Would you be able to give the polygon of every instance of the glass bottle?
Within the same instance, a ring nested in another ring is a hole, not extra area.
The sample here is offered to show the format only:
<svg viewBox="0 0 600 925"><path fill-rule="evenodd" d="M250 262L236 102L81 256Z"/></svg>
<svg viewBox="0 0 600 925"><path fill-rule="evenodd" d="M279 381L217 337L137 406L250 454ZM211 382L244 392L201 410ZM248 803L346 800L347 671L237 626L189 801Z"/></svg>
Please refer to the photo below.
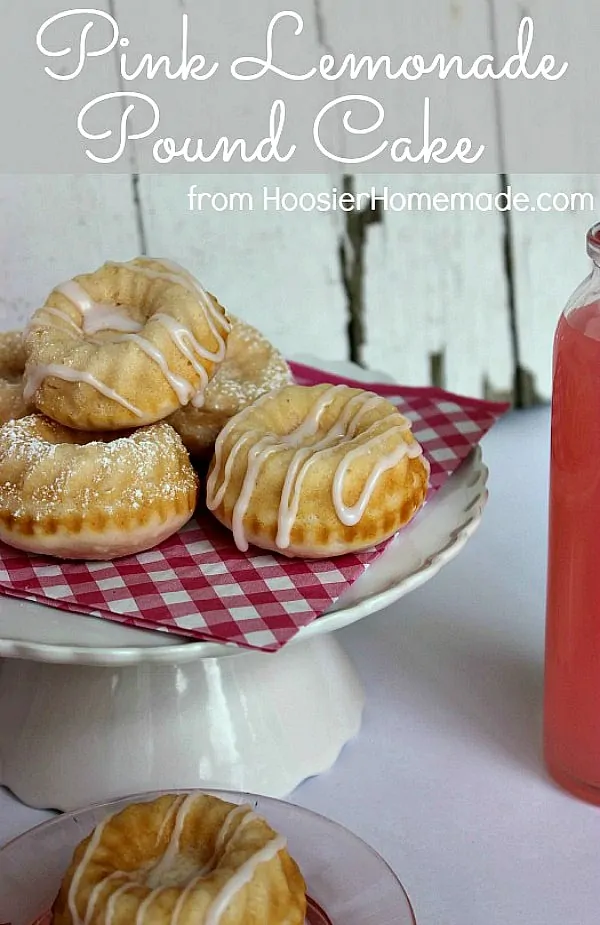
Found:
<svg viewBox="0 0 600 925"><path fill-rule="evenodd" d="M544 705L544 747L546 764L552 777L572 794L600 805L600 222L587 233L587 250L593 264L590 274L572 295L560 319L554 339L549 520L549 532Z"/></svg>

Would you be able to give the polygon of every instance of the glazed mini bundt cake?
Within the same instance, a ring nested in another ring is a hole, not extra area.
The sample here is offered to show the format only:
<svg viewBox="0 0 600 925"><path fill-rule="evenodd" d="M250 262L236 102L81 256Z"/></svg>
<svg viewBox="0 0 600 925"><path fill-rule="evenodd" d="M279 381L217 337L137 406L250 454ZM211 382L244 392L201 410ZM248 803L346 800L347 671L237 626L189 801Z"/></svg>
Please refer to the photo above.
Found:
<svg viewBox="0 0 600 925"><path fill-rule="evenodd" d="M264 396L230 420L217 439L207 482L207 505L217 518L232 530L237 547L244 552L250 543L291 556L325 557L368 548L390 537L411 519L424 502L428 486L429 466L411 432L411 424L392 404L375 394L343 385L322 385L309 387L290 385Z"/></svg>
<svg viewBox="0 0 600 925"><path fill-rule="evenodd" d="M166 795L147 803L136 803L105 819L76 850L53 907L52 925L219 925L304 925L306 908L305 883L297 866L288 853L285 840L248 806L229 803L214 796L195 792L187 795Z"/></svg>
<svg viewBox="0 0 600 925"><path fill-rule="evenodd" d="M54 289L43 307L34 314L25 340L28 359L25 374L25 395L44 414L68 427L85 430L119 430L157 422L191 401L203 402L202 392L225 357L230 324L224 309L187 271L170 261L141 258L125 263L108 263L95 272L82 275Z"/></svg>

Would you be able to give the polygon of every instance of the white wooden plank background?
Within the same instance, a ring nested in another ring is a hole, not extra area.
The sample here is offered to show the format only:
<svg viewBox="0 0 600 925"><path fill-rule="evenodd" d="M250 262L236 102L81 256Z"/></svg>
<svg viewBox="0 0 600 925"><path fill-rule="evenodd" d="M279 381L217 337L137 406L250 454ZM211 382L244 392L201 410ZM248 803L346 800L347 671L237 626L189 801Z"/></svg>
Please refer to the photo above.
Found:
<svg viewBox="0 0 600 925"><path fill-rule="evenodd" d="M597 219L597 213L570 210L565 212L512 212L510 217L511 227L511 248L513 256L513 281L515 290L517 322L521 366L534 377L532 385L538 397L548 398L551 392L553 336L560 314L571 294L589 272L590 262L586 254L585 238L587 230ZM514 175L509 178L516 191L527 193L533 202L539 194L552 194L593 193L596 202L600 204L600 176Z"/></svg>
<svg viewBox="0 0 600 925"><path fill-rule="evenodd" d="M330 188L335 179L326 175L309 177L295 176L242 177L206 174L202 176L140 176L139 193L148 253L169 256L189 266L231 311L260 326L287 355L317 353L332 360L346 355L346 313L336 256L339 234L335 215L297 212L287 213L265 212L261 205L263 184L299 194L308 188L316 193ZM154 6L152 18L146 16L147 0L115 0L115 14L123 34L134 34L145 50L160 52L161 35L176 35L182 12L190 13L190 27L206 54L227 46L229 56L263 52L266 27L272 16L281 11L279 0L262 0L257 4L237 4L227 12L219 1L209 0L201 5L191 0L166 0ZM192 182L196 182L200 191L233 193L246 190L257 198L254 212L188 212L187 192ZM303 0L295 6L304 14L304 35L291 49L314 60L321 50L312 0ZM262 96L262 110L269 113L272 93L268 83L258 82L251 87L254 101ZM304 105L310 113L312 85L303 90ZM240 110L238 131L244 136L244 112ZM297 64L288 58L286 65L292 71ZM204 115L204 124L210 124L210 114ZM319 330L319 343L315 343L315 330Z"/></svg>
<svg viewBox="0 0 600 925"><path fill-rule="evenodd" d="M567 299L589 270L585 247L585 232L598 218L594 212L566 211L538 212L511 212L510 221L513 280L521 365L532 377L532 384L537 395L547 399L551 391L551 360L554 329ZM591 63L597 59L597 39L600 14L598 7L581 0L566 5L557 0L529 0L525 6L521 0L492 0L498 54L504 56L513 53L518 24L524 14L532 17L535 24L535 48L544 53L553 53L572 64L584 60ZM589 68L571 67L567 79L552 84L551 92L542 96L536 116L539 129L539 145L551 145L555 128L555 111L568 105L571 122L567 131L561 132L563 144L570 143L574 152L580 149L581 128L592 115L585 107L586 94L577 92L576 80L589 80L592 74ZM542 193L592 192L599 203L600 177L591 173L583 176L551 175L513 175L508 178L516 190L527 193L533 199ZM498 85L498 120L508 151L513 140L519 138L524 113L514 86L501 81ZM589 151L589 171L597 171L597 151Z"/></svg>
<svg viewBox="0 0 600 925"><path fill-rule="evenodd" d="M500 101L499 122L502 130L504 147L508 154L518 151L523 138L530 139L532 134L521 130L530 119L535 118L537 141L527 173L540 170L539 152L556 146L557 112L560 116L561 150L564 164L568 150L577 155L578 165L585 157L586 170L593 174L599 170L597 152L591 145L583 146L584 127L594 116L589 107L589 88L595 77L598 52L598 30L600 23L600 11L597 5L587 0L573 0L569 3L556 0L489 0L493 13L495 44L500 60L504 60L516 51L516 37L520 21L525 15L533 19L534 29L531 62L539 60L542 55L553 54L560 66L566 62L569 66L565 75L558 81L530 81L527 92L528 104L523 106L523 91L518 81L500 81L496 84ZM569 112L569 126L564 128L564 118Z"/></svg>
<svg viewBox="0 0 600 925"><path fill-rule="evenodd" d="M366 289L366 322L367 340L364 356L367 365L384 370L410 384L429 382L432 353L443 356L444 384L453 390L467 394L484 395L486 379L491 392L498 393L510 389L513 368L508 325L507 285L502 256L502 224L498 213L451 213L407 212L398 214L386 213L382 223L371 228L368 246ZM496 191L498 181L496 176L424 177L375 176L371 178L380 189L386 186L408 193L415 190L432 193Z"/></svg>
<svg viewBox="0 0 600 925"><path fill-rule="evenodd" d="M96 267L112 253L115 259L129 258L139 252L140 244L132 193L132 180L129 174L108 176L72 176L64 175L32 176L0 176L0 213L2 217L0 259L0 328L9 328L24 325L32 312L43 303L53 286L76 274ZM32 30L58 11L50 0L33 0L29 5ZM85 69L78 80L84 98L88 87L90 100L95 94L96 86ZM118 91L118 71L107 69L105 93ZM52 67L74 68L77 60L74 45L72 55L64 59L51 59ZM111 11L110 0L97 0L95 8L107 14ZM114 120L118 122L120 104L115 100L109 104L115 111ZM70 34L66 28L58 30L65 38Z"/></svg>
<svg viewBox="0 0 600 925"><path fill-rule="evenodd" d="M347 328L354 305L344 288L339 246L344 246L347 266L354 258L348 238L349 218L340 213L267 213L259 205L253 212L189 212L186 195L191 181L212 192L251 191L259 199L264 184L295 193L324 191L342 183L341 175L281 176L141 176L135 190L132 175L71 177L70 176L0 177L1 250L0 327L20 326L57 282L111 259L128 259L145 247L148 253L174 257L198 274L231 311L258 325L288 354L315 353L330 359L349 357L351 349ZM497 213L386 212L381 223L368 226L362 247L364 344L352 344L366 365L394 374L409 384L430 382L433 355L443 358L441 373L448 388L477 395L507 393L513 386L516 356L533 377L537 396L549 398L552 333L562 306L587 269L583 234L594 219L593 213L511 213L507 220ZM500 53L511 53L522 8L518 0L494 0L491 8L474 0L439 0L436 14L454 50L489 49L494 35ZM352 48L365 29L364 4L348 0L342 17L334 0L320 0L305 19L307 35L316 52ZM353 180L356 190L388 186L399 192L497 191L502 178L494 174L478 176L365 176ZM389 2L389 35L410 35L410 45L426 53L431 45L428 10L413 4L407 22L404 5ZM591 191L600 196L600 177L507 177L516 189L534 196L541 191ZM495 95L489 87L477 102L480 119L493 120L508 134L518 130L519 114L510 95ZM263 0L242 9L246 49L257 47L269 14L280 9L275 0ZM548 16L548 0L532 0L526 11L546 24L540 40L549 48L560 27L559 0L552 0L558 15ZM135 23L139 32L143 0L116 0L116 11L124 32ZM155 7L148 33L157 31L183 9L180 0L166 0ZM574 15L585 22L588 46L600 14L579 0ZM443 117L460 132L465 114L449 107ZM518 344L511 339L511 292L514 297ZM507 276L504 233L510 234L511 276ZM573 144L577 143L577 123L583 114L573 111ZM222 16L222 29L231 28L230 14ZM194 13L199 6L188 0L187 11Z"/></svg>
<svg viewBox="0 0 600 925"><path fill-rule="evenodd" d="M410 384L430 381L432 355L437 355L442 361L441 378L455 390L483 394L486 380L490 388L501 391L511 387L512 361L507 323L507 292L502 255L503 220L497 213L471 214L386 211L368 230L365 238L364 311L365 344L361 356L366 365L383 370ZM347 0L342 16L336 0L320 0L321 43L339 59L350 49L357 54L390 54L389 36L394 36L394 53L399 57L417 48L427 59L445 48L468 59L474 50L492 51L489 10L476 0L436 3L436 29L431 28L432 9L426 4L395 4L374 0L370 15L365 17L363 0ZM497 191L497 176L410 176L373 174L356 179L356 191L388 189L398 194ZM495 98L493 85L482 83L472 95L454 98L453 104L436 111L436 127L449 138L455 137L476 120L493 136L495 128ZM389 85L385 101L377 90L393 125L402 126L406 101L396 86ZM385 6L386 30L381 29L381 6ZM354 92L350 82L334 92ZM348 257L352 260L352 242L348 243Z"/></svg>
<svg viewBox="0 0 600 925"><path fill-rule="evenodd" d="M77 274L97 267L106 259L129 259L140 251L129 176L0 176L0 213L2 220L0 238L0 328L7 329L24 325L32 312L42 304L53 287Z"/></svg>
<svg viewBox="0 0 600 925"><path fill-rule="evenodd" d="M342 61L350 51L359 59L363 54L376 58L387 54L396 63L408 55L421 54L426 61L432 61L437 54L462 55L466 63L480 53L492 53L492 30L489 4L479 0L430 0L425 3L392 0L343 0L317 0L315 5L319 13L321 50L334 54L337 61ZM452 77L441 82L437 76L430 75L408 90L402 81L375 80L368 89L357 90L357 84L345 77L332 85L331 96L336 97L344 93L371 92L385 109L385 137L412 135L415 143L422 141L423 99L428 93L431 97L431 134L446 137L452 146L460 137L474 135L476 125L478 139L492 139L486 170L492 172L498 169L495 91L492 81L471 81L467 93ZM413 134L417 126L420 134Z"/></svg>
<svg viewBox="0 0 600 925"><path fill-rule="evenodd" d="M141 178L140 191L149 254L169 256L190 267L230 311L259 326L288 355L315 353L329 359L346 358L347 349L345 300L339 277L337 249L340 230L333 213L265 212L262 208L262 190L264 185L298 195L308 189L317 193L331 188L333 179L327 175L250 177L215 175L196 179L199 190L230 194L242 190L252 192L256 206L253 212L187 212L187 195L191 178L148 176Z"/></svg>

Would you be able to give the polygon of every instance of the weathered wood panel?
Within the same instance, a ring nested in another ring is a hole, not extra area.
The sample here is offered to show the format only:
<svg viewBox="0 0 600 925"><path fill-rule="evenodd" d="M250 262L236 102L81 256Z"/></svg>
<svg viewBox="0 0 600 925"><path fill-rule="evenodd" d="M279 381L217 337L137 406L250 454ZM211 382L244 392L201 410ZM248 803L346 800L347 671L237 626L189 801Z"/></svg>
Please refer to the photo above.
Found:
<svg viewBox="0 0 600 925"><path fill-rule="evenodd" d="M137 141L138 161L159 170L151 152L152 144L157 138L173 135L179 147L186 137L202 141L203 156L209 156L224 131L222 116L227 111L226 129L229 140L245 139L249 154L268 133L271 108L276 99L283 97L288 103L281 147L283 152L293 143L301 150L313 152L311 124L319 110L319 102L327 98L320 80L296 81L277 78L271 73L260 79L234 80L230 72L233 62L240 57L266 57L268 26L278 16L273 40L275 60L292 74L307 73L324 50L319 43L317 0L297 0L287 12L278 0L256 0L252 3L237 0L227 3L217 0L167 0L152 4L152 13L148 16L148 0L112 0L121 36L128 41L124 54L127 60L126 72L137 74L135 89L152 97L159 110L159 123L152 137ZM203 55L206 61L198 80L148 79L147 70L136 67L146 53L152 55L155 61L168 54L175 65L182 61L183 16L187 16L187 42L189 55ZM213 163L216 171L230 174L240 162L237 154L230 167L219 156ZM191 173L185 158L175 155L170 163L172 170ZM132 123L148 130L147 113L133 112ZM257 64L240 64L239 73L248 75L259 71ZM274 160L265 165L253 160L252 165L258 171L278 168ZM302 16L302 28L296 33L294 15ZM123 90L135 87L122 79ZM207 170L206 164L199 161L200 169ZM298 157L298 170L303 168Z"/></svg>
<svg viewBox="0 0 600 925"><path fill-rule="evenodd" d="M129 259L139 252L140 246L131 193L131 178L127 176L4 176L0 177L0 213L2 217L0 257L0 328L7 329L24 325L32 312L43 303L53 287L76 274L95 269L107 259Z"/></svg>
<svg viewBox="0 0 600 925"><path fill-rule="evenodd" d="M332 187L331 178L321 175L305 176L231 177L214 175L197 179L198 190L229 197L239 192L250 193L254 210L217 212L209 206L202 212L188 210L189 178L148 176L141 178L140 191L148 248L150 254L168 256L190 267L232 312L259 326L288 355L311 353L333 359L348 358L346 306L341 284L338 254L339 231L335 217L331 213L270 211L263 208L263 187L274 197L278 188L282 195L298 196L307 191L317 194Z"/></svg>
<svg viewBox="0 0 600 925"><path fill-rule="evenodd" d="M461 54L466 62L480 54L492 52L493 38L489 4L477 0L431 0L427 2L395 2L391 0L347 0L341 5L338 0L315 0L321 51L333 54L338 65L351 53L359 60L364 56L390 59L392 73L396 71L405 57L419 55L428 63L441 53L449 59ZM351 80L347 72L331 86L331 98L346 94L367 93L383 105L384 118L380 133L366 137L365 154L375 150L374 140L411 137L413 155L420 150L424 140L424 104L426 95L430 97L430 137L444 137L453 148L459 138L473 136L474 150L485 140L487 146L484 170L495 173L499 164L495 94L491 81L471 81L467 87L452 73L442 81L437 73L424 76L416 82L386 79L383 67L367 81L367 69L363 66L360 79ZM357 102L351 123L357 128L366 128L374 117L373 107L361 108ZM430 174L434 169L432 165L424 170ZM458 173L461 165L455 161Z"/></svg>
<svg viewBox="0 0 600 925"><path fill-rule="evenodd" d="M354 329L364 344L357 352L368 366L380 368L408 383L423 384L437 380L456 390L477 394L511 391L513 370L503 246L503 218L495 211L439 211L425 200L438 194L464 193L476 197L479 192L497 193L500 184L496 175L373 175L355 178L356 190L394 193L397 210L384 207L375 222L357 232L357 222L350 216L345 248L349 270L362 258L362 300L354 278L354 311L363 315ZM345 2L342 16L336 0L320 0L322 44L340 59L347 53L393 56L394 61L417 51L428 60L440 51L469 57L492 50L492 34L488 6L474 0L436 2L434 27L430 4L402 4L373 0L367 17L362 0ZM436 106L435 130L449 139L460 137L477 122L484 137L496 135L496 98L493 85L483 82L468 94L452 88L452 105ZM390 123L401 131L409 99L401 86L392 84L377 87L376 97L385 103ZM402 195L424 193L422 210L402 203ZM449 93L450 81L436 83L435 100ZM348 80L346 92L356 92ZM420 96L413 88L410 100Z"/></svg>
<svg viewBox="0 0 600 925"><path fill-rule="evenodd" d="M507 392L511 389L517 359L534 382L526 398L549 396L552 334L563 303L587 270L583 235L596 216L591 206L525 212L405 210L362 215L264 209L263 187L289 194L327 192L344 182L334 171L331 175L178 176L0 177L2 224L0 326L22 324L55 283L110 258L125 259L142 251L170 256L190 266L230 309L263 328L288 354L311 353L334 359L355 355L367 365L414 383L441 381L449 388L474 394ZM301 3L307 41L315 58L326 51L391 53L387 36L398 35L398 51L430 53L443 33L446 47L467 56L494 48L500 56L511 54L522 9L515 0L486 6L474 0L444 0L436 5L436 28L430 29L430 10L424 5L389 4L385 35L375 15L365 17L363 3L348 0L342 12L334 0ZM263 49L265 24L279 7L275 0L266 0L218 15L223 5L165 0L148 20L142 0L116 0L115 11L123 32L137 37L140 49L157 51L167 28L175 35L180 14L187 9L196 24L210 22L209 42L201 35L203 52L218 51L220 30L236 33L240 53L258 53ZM400 176L376 174L349 179L355 191L436 194L496 192L503 180L498 176ZM600 177L508 176L509 184L535 202L539 193L590 192L600 197ZM512 95L484 83L477 104L478 119L497 121L505 140L518 131L520 117ZM558 0L533 0L526 11L536 19L538 45L551 52L563 35ZM198 192L252 195L253 210L239 201L223 212L206 202L202 210L189 208L188 192L194 182ZM597 12L576 3L572 22L581 26L578 40L592 43ZM467 116L458 103L443 113L440 129L451 135L464 131ZM577 124L586 115L573 108L573 144L577 145ZM510 261L506 262L504 235L508 234ZM259 82L255 94L271 92Z"/></svg>
<svg viewBox="0 0 600 925"><path fill-rule="evenodd" d="M580 0L567 3L560 0L490 0L490 8L493 12L493 31L496 53L502 62L516 52L519 26L525 16L533 21L532 42L528 58L528 71L534 73L543 56L552 55L555 59L555 74L566 62L567 70L559 80L500 80L496 85L500 103L500 126L507 165L514 170L517 157L517 167L521 172L534 173L547 169L552 160L545 160L545 152L560 151L560 171L568 170L570 153L572 164L592 174L598 171L597 151L589 145L584 148L582 127L595 118L589 104L595 73L595 64L598 53L598 30L600 26L600 10L596 4ZM534 146L532 142L531 124L533 120L536 130Z"/></svg>
<svg viewBox="0 0 600 925"><path fill-rule="evenodd" d="M533 211L511 213L512 284L514 288L516 319L519 342L519 360L525 374L524 390L526 403L549 399L551 392L551 364L553 335L560 314L570 295L589 271L590 264L586 254L585 239L587 229L597 218L597 212L589 208L590 201L600 202L600 178L591 176L550 176L512 175L509 180L514 190L528 195ZM535 204L540 196L542 209L547 208L551 197L556 197L560 210L543 211ZM581 208L580 193L588 196L588 207ZM568 198L575 197L569 209L562 212Z"/></svg>
<svg viewBox="0 0 600 925"><path fill-rule="evenodd" d="M497 212L447 212L410 211L384 214L381 221L369 231L365 284L366 320L365 360L368 365L385 370L402 381L413 384L437 382L456 391L476 395L510 392L513 372L506 279L504 270L502 221ZM387 187L407 196L416 190L427 194L496 192L498 179L493 176L462 178L377 176L370 178L378 191Z"/></svg>
<svg viewBox="0 0 600 925"><path fill-rule="evenodd" d="M0 176L0 200L1 228L0 271L3 284L0 293L0 328L23 325L33 310L41 304L54 286L75 274L95 269L106 259L126 259L139 252L140 244L135 210L132 201L131 160L123 163L124 174L110 176L34 175ZM49 66L58 72L74 72L78 62L79 42L73 42L74 24L54 24L43 39L49 49L71 47L70 54L56 58L39 58L39 67ZM41 24L60 9L50 0L31 0L27 7L32 40ZM85 69L76 81L82 99L91 99L99 92L93 74ZM104 78L103 93L118 90L118 74L108 63L100 69ZM94 7L104 13L111 13L111 0L99 0ZM106 104L113 107L114 122L118 123L121 108L119 100ZM52 130L61 132L63 125L59 122Z"/></svg>
<svg viewBox="0 0 600 925"><path fill-rule="evenodd" d="M312 353L335 359L348 357L347 320L337 255L339 234L336 216L326 213L264 209L263 187L292 196L307 192L319 193L331 187L332 179L326 176L229 175L142 175L138 186L148 253L169 256L190 267L231 311L260 326L287 355ZM236 55L264 54L266 29L271 17L282 10L277 0L262 0L254 4L234 3L227 12L221 3L198 3L167 0L154 8L152 18L145 17L146 0L115 0L115 11L122 33L132 36L132 46L159 54L179 40L182 14L188 12L191 46L211 59L219 58L222 71ZM190 105L190 129L210 135L212 106L221 106L218 79L207 84L176 89L182 105ZM302 0L298 8L305 16L304 33L285 63L291 70L321 53L313 0ZM189 211L188 192L194 182L199 193L219 194L220 199L246 193L242 209L234 202L223 212L204 202L202 210ZM248 87L252 95L252 111L269 113L274 91L268 81L258 81ZM240 136L250 138L257 127L245 124L249 113L239 109L238 129ZM193 123L193 103L201 98L202 119ZM304 105L310 113L312 86L303 88ZM247 208L248 193L252 200L252 209ZM156 80L149 92L157 93ZM168 106L161 107L168 118Z"/></svg>
<svg viewBox="0 0 600 925"><path fill-rule="evenodd" d="M512 264L511 284L514 291L519 360L524 372L524 399L526 403L550 398L552 340L558 317L569 296L585 275L589 266L585 251L585 231L598 217L593 203L576 201L567 207L566 198L579 193L592 194L597 205L600 194L600 177L592 173L585 175L511 175L507 178L514 191L528 194L532 209L525 211L513 210L509 216ZM558 0L529 0L525 8L519 0L493 0L497 49L500 57L514 53L518 25L524 15L532 17L535 25L534 60L547 53L553 53L561 63L566 60L573 65L564 79L554 83L540 96L536 119L539 125L539 146L551 145L556 127L556 112L561 113L561 144L571 144L574 153L580 146L580 126L595 116L584 108L584 83L590 80L590 70L577 66L581 60L594 61L597 55L597 37L600 24L600 8L580 1L566 5ZM507 158L512 154L525 115L518 87L501 81L498 85L499 121ZM590 171L597 171L597 151L589 151ZM546 210L557 193L559 197L555 207ZM577 81L582 81L581 94L577 92ZM538 204L540 193L545 199Z"/></svg>

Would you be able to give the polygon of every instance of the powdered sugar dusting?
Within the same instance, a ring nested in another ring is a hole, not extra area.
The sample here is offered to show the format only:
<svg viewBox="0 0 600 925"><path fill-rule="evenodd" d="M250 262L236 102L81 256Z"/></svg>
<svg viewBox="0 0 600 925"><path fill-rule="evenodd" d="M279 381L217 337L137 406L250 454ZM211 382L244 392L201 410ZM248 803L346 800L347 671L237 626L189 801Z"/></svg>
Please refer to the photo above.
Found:
<svg viewBox="0 0 600 925"><path fill-rule="evenodd" d="M161 500L172 501L194 489L195 477L180 439L170 426L163 423L139 429L130 435L113 438L75 432L39 415L32 415L17 421L13 421L0 427L0 508L16 517L30 516L35 520L73 510L86 514L98 509L109 516L150 506Z"/></svg>
<svg viewBox="0 0 600 925"><path fill-rule="evenodd" d="M291 374L285 359L259 330L238 319L233 319L234 323L229 340L226 358L213 379L206 388L204 410L229 411L234 407L236 411L251 403L264 393L288 384L291 380Z"/></svg>

